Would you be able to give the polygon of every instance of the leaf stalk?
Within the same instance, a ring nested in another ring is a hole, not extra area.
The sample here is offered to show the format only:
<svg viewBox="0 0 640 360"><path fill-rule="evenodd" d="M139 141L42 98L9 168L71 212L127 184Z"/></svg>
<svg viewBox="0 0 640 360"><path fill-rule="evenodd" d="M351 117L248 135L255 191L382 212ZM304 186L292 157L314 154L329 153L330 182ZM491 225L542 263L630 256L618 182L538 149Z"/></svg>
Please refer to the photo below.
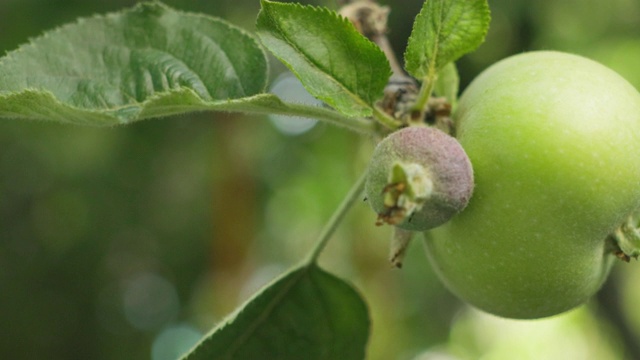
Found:
<svg viewBox="0 0 640 360"><path fill-rule="evenodd" d="M374 119L387 128L391 130L395 130L399 128L402 124L397 120L383 111L382 111L376 106L374 106Z"/></svg>
<svg viewBox="0 0 640 360"><path fill-rule="evenodd" d="M286 103L288 109L281 109L269 112L269 113L292 116L296 116L312 118L317 120L322 121L338 126L343 127L361 134L372 135L376 133L376 123L368 119L357 117L351 117L345 116L336 111L318 106L307 105L292 103Z"/></svg>
<svg viewBox="0 0 640 360"><path fill-rule="evenodd" d="M434 67L430 67L428 75L423 79L421 87L416 102L413 107L413 111L420 111L421 115L425 111L428 105L428 102L431 97L437 78L437 73Z"/></svg>
<svg viewBox="0 0 640 360"><path fill-rule="evenodd" d="M361 199L367 174L366 171L356 182L352 187L346 196L326 224L315 244L303 263L307 266L310 266L316 264L317 260L337 228L347 213L360 197Z"/></svg>

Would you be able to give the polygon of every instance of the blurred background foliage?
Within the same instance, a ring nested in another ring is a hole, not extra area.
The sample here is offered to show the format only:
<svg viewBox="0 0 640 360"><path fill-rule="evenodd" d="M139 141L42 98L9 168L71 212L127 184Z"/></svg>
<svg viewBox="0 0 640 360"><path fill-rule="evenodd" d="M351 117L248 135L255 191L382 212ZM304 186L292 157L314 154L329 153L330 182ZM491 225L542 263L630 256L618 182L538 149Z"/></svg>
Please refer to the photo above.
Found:
<svg viewBox="0 0 640 360"><path fill-rule="evenodd" d="M369 139L320 124L290 121L219 113L205 113L143 122L126 127L89 128L1 119L0 125L0 359L173 359L191 346L202 334L260 287L303 256L352 182L363 170L373 145ZM320 260L324 267L353 282L369 303L373 323L369 359L607 359L640 358L637 346L640 331L640 264L619 264L598 298L580 309L551 319L526 322L501 319L467 308L445 290L428 266L419 241L412 244L403 271L392 270L386 260L389 229L373 227L374 216L364 203L355 207ZM612 67L640 89L640 3L636 0L490 0L493 18L487 42L475 53L459 61L463 87L484 68L503 57L528 50L555 49L586 55ZM0 0L0 52L9 51L45 30L85 16L133 5L134 0ZM258 0L166 0L171 7L217 15L252 31L259 6ZM381 1L392 8L389 37L399 55L403 52L413 19L423 0ZM272 60L274 79L285 70ZM336 0L319 0L312 3L336 7Z"/></svg>

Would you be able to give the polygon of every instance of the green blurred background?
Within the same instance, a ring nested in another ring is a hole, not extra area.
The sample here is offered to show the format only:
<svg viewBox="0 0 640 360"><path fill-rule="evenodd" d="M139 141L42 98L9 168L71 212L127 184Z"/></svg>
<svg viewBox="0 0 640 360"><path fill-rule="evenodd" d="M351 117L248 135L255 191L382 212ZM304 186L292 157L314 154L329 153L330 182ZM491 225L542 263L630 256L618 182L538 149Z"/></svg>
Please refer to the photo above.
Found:
<svg viewBox="0 0 640 360"><path fill-rule="evenodd" d="M208 329L260 287L303 256L354 179L364 169L373 145L368 139L324 125L299 130L264 118L216 113L207 113L149 121L118 128L90 128L0 119L0 359L175 359ZM433 275L418 242L413 243L403 271L391 270L387 260L389 230L373 226L375 215L360 203L341 227L320 261L326 268L353 282L369 303L373 321L369 359L639 359L640 317L640 263L618 264L604 290L590 304L570 313L547 320L524 322L499 319L470 309L451 296ZM640 89L640 3L636 0L490 0L493 18L488 40L477 52L459 61L463 87L486 66L511 54L533 49L556 49L585 55L611 66ZM0 53L11 50L45 30L85 16L133 5L134 0L0 0ZM252 31L259 0L175 0L166 2L177 8L216 15ZM389 37L400 55L423 0L383 1L392 8ZM285 69L272 60L273 78ZM335 0L312 2L336 8Z"/></svg>

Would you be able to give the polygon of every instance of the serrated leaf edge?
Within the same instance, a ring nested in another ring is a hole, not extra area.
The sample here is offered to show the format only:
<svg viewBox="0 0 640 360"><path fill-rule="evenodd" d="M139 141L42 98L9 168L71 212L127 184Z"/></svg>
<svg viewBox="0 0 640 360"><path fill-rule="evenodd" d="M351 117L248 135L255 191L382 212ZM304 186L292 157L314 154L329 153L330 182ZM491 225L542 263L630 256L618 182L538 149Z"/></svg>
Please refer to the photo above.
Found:
<svg viewBox="0 0 640 360"><path fill-rule="evenodd" d="M352 23L345 17L332 10L322 6L304 5L297 3L285 3L266 0L261 0L262 9L259 11L258 18L262 12L271 19L271 21L278 29L278 34L285 34L280 29L277 22L268 14L264 10L264 4L270 4L267 6L290 6L305 10L309 9L316 12L325 13L334 19L338 20L357 34L361 35L367 46L375 51L382 51L376 44L360 34ZM288 37L281 37L288 45L295 49L298 53L303 55L304 60L312 67L318 70L323 74L326 74L329 80L338 85L338 87L347 93L361 106L369 110L364 116L370 116L373 112L373 104L368 103L358 95L347 88L339 81L330 75L316 63L311 60L307 54L300 49L294 44L289 41ZM285 64L294 75L299 78L299 74L288 62L274 54L279 60ZM389 66L389 76L392 74ZM259 37L261 31L257 31ZM330 103L325 99L320 99L322 100ZM388 61L385 56L385 61Z"/></svg>
<svg viewBox="0 0 640 360"><path fill-rule="evenodd" d="M458 57L442 64L440 68L432 70L437 72L450 62L455 62L461 57L476 50L485 40L490 26L485 26L482 30L481 39L478 43L466 48L466 51ZM471 0L474 1L482 2L483 8L481 16L484 23L489 24L491 20L491 14L489 5L487 0ZM416 17L412 29L411 34L408 40L408 45L415 41L414 37L415 25L420 17L426 17L426 2L435 0L425 0L425 3ZM435 68L437 63L437 54L436 56L425 69L424 65L417 68L416 71L410 72L411 73L423 72L427 73L431 67ZM441 40L439 35L437 40L432 47L436 50ZM410 45L405 49L404 58L406 59L410 49ZM433 51L435 55L438 51Z"/></svg>
<svg viewBox="0 0 640 360"><path fill-rule="evenodd" d="M78 26L87 21L112 18L123 15L128 12L140 11L147 7L164 10L171 10L183 16L201 18L222 23L245 36L253 42L260 51L267 65L268 65L268 60L266 52L260 41L251 33L218 17L200 13L182 11L170 7L159 1L149 1L138 3L132 7L123 10L102 14L95 14L91 16L77 18L76 20L45 31L41 34L18 46L16 49L7 51L4 56L0 57L0 66L12 57L28 48L36 48L36 41L42 41L61 32L70 27ZM142 102L136 102L118 107L99 109L90 109L77 107L63 102L59 99L50 91L46 89L30 88L26 88L18 92L7 92L0 91L0 99L15 95L19 95L24 93L39 92L48 94L60 104L69 109L73 109L88 113L111 116L107 113L116 112L125 108L137 106L141 107L140 112L143 110L145 104L176 92L183 92L185 89L192 90L186 87L181 87L168 91L158 92L153 94ZM260 93L265 93L269 82L265 80ZM269 79L269 66L267 66L265 79ZM122 122L124 124L131 122L131 120ZM115 116L114 119L123 120ZM232 97L226 100L234 100ZM133 121L138 120L142 119L133 119ZM203 103L206 101L202 99Z"/></svg>

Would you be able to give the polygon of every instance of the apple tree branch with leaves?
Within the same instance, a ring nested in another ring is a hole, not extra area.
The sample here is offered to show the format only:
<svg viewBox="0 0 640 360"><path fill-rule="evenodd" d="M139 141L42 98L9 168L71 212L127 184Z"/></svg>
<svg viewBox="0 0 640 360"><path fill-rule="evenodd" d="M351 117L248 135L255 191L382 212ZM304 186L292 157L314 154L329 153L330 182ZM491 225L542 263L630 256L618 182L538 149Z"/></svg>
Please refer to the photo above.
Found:
<svg viewBox="0 0 640 360"><path fill-rule="evenodd" d="M627 261L640 255L640 224L636 213L640 200L640 158L634 155L640 151L640 94L622 78L602 65L578 56L550 51L521 54L498 63L481 74L458 99L457 60L483 43L491 20L487 0L426 0L416 18L401 67L385 35L388 9L368 0L355 1L336 11L321 7L262 0L254 35L218 18L175 10L159 2L146 2L120 12L91 17L54 29L0 58L0 117L95 126L113 126L189 112L215 111L298 116L317 119L373 139L377 142L368 171L357 180L303 259L248 300L207 334L183 359L364 359L371 326L366 301L352 285L319 266L318 259L345 215L356 202L365 198L376 214L371 222L394 227L389 260L400 268L409 242L418 234L423 237L429 261L452 292L475 307L502 317L527 319L553 316L582 304L601 287L615 258ZM269 66L264 47L286 66L322 106L288 102L266 91Z"/></svg>

